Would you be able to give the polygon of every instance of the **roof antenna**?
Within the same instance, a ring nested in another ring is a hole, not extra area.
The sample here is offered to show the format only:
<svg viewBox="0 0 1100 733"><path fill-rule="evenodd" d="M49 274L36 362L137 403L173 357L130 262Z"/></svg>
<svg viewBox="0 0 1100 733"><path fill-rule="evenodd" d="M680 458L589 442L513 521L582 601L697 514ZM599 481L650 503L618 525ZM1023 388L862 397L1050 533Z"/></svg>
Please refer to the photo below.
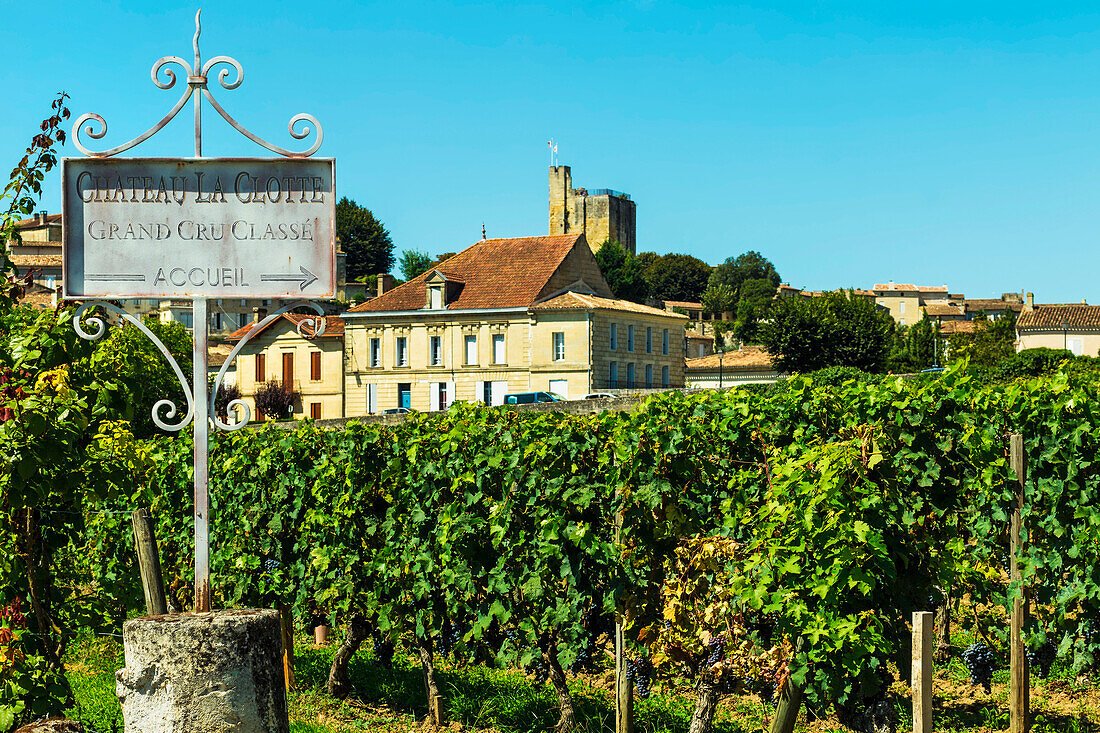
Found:
<svg viewBox="0 0 1100 733"><path fill-rule="evenodd" d="M486 238L486 229L485 224L483 221L482 228L482 237L484 241Z"/></svg>

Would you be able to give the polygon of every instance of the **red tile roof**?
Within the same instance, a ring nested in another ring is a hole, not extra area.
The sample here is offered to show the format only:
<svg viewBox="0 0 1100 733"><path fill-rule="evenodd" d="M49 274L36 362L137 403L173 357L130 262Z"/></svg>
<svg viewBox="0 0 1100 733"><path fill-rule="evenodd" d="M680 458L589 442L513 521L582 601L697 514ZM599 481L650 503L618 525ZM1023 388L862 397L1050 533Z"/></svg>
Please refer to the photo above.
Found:
<svg viewBox="0 0 1100 733"><path fill-rule="evenodd" d="M677 301L671 300L662 301L666 308L682 308L690 310L701 310L703 306L698 302Z"/></svg>
<svg viewBox="0 0 1100 733"><path fill-rule="evenodd" d="M717 369L721 366L722 370L733 370L742 369L747 370L774 369L771 357L761 346L745 346L740 350L714 354L686 360L685 366L686 370L702 370Z"/></svg>
<svg viewBox="0 0 1100 733"><path fill-rule="evenodd" d="M967 299L964 303L965 307L968 312L986 311L1000 311L1011 310L1020 313L1023 309L1023 304L1015 302L1008 302L1001 299Z"/></svg>
<svg viewBox="0 0 1100 733"><path fill-rule="evenodd" d="M1016 326L1018 331L1031 330L1060 330L1064 328L1069 331L1080 330L1100 330L1100 306L1080 305L1043 304L1034 306L1034 310L1024 310L1019 316Z"/></svg>
<svg viewBox="0 0 1100 733"><path fill-rule="evenodd" d="M63 257L59 254L33 255L11 254L9 258L15 266L25 268L41 268L46 267L57 268L61 267Z"/></svg>
<svg viewBox="0 0 1100 733"><path fill-rule="evenodd" d="M33 217L28 219L24 219L16 222L16 226L20 228L28 228L40 223L36 217ZM60 222L62 218L62 214L47 214L46 219L47 223L56 223Z"/></svg>
<svg viewBox="0 0 1100 733"><path fill-rule="evenodd" d="M344 334L344 320L335 316L325 316L325 329L319 338L342 338ZM269 323L256 335L285 319L296 327L303 321L317 317L312 315L298 314L291 314L287 313ZM244 337L253 328L254 324L249 323L226 336L227 340L238 340ZM302 327L302 332L307 338L312 336L312 329L308 325Z"/></svg>
<svg viewBox="0 0 1100 733"><path fill-rule="evenodd" d="M605 298L598 296L573 292L567 292L532 306L532 311L555 310L588 309L617 311L682 320L687 320L687 316L669 311L635 303L630 301Z"/></svg>
<svg viewBox="0 0 1100 733"><path fill-rule="evenodd" d="M963 307L951 304L930 304L923 307L927 316L956 316L961 318L965 315Z"/></svg>
<svg viewBox="0 0 1100 733"><path fill-rule="evenodd" d="M939 292L947 293L949 289L946 285L940 286L919 286L912 284L890 282L884 284L880 283L874 285L873 290L878 291L910 291L934 293Z"/></svg>
<svg viewBox="0 0 1100 733"><path fill-rule="evenodd" d="M437 269L449 279L463 282L457 296L445 305L447 310L494 308L527 307L534 303L565 258L578 244L588 247L582 234L482 240L406 283L351 309L352 313L420 310L426 306L425 280Z"/></svg>
<svg viewBox="0 0 1100 733"><path fill-rule="evenodd" d="M704 339L710 341L714 341L714 335L707 335L699 333L693 330L685 330L685 337L691 339Z"/></svg>
<svg viewBox="0 0 1100 733"><path fill-rule="evenodd" d="M940 335L948 335L958 333L974 333L977 321L955 320L942 322L939 326Z"/></svg>

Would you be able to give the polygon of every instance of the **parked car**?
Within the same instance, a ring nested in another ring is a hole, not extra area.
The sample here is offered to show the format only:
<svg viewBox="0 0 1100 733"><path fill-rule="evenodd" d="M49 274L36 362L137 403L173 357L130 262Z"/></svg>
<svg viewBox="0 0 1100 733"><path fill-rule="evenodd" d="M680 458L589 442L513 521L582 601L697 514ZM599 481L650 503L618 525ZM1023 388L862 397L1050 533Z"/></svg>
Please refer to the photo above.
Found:
<svg viewBox="0 0 1100 733"><path fill-rule="evenodd" d="M609 393L592 393L585 395L584 399L587 400L608 399L615 398L616 395Z"/></svg>
<svg viewBox="0 0 1100 733"><path fill-rule="evenodd" d="M411 412L410 408L400 407L395 408L391 408L384 410L383 414L406 414Z"/></svg>
<svg viewBox="0 0 1100 733"><path fill-rule="evenodd" d="M505 395L504 402L508 405L559 402L565 401L563 397L551 392L529 392Z"/></svg>

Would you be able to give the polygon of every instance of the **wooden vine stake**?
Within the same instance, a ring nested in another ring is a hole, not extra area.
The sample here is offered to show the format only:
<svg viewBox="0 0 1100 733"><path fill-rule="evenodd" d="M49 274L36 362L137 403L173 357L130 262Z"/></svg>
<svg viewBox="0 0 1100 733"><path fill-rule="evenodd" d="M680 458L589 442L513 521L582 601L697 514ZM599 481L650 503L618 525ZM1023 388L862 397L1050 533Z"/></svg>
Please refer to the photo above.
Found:
<svg viewBox="0 0 1100 733"><path fill-rule="evenodd" d="M932 733L933 669L934 614L930 612L914 612L912 616L912 666L911 671L913 722L913 733Z"/></svg>
<svg viewBox="0 0 1100 733"><path fill-rule="evenodd" d="M134 536L135 547L148 615L167 615L167 605L153 522L147 509L137 509L131 513Z"/></svg>
<svg viewBox="0 0 1100 733"><path fill-rule="evenodd" d="M1018 587L1020 591L1013 597L1010 620L1010 683L1009 698L1010 720L1009 733L1026 733L1029 728L1029 671L1023 635L1026 622L1027 609L1022 584L1022 576L1017 557L1022 547L1022 520L1026 475L1026 469L1023 436L1014 432L1010 437L1010 464L1015 477L1015 494L1011 516L1009 557L1010 561L1010 582Z"/></svg>
<svg viewBox="0 0 1100 733"><path fill-rule="evenodd" d="M615 733L633 733L633 697L631 685L627 678L626 670L625 637L621 612L617 611L615 618ZM622 521L622 513L621 509L616 513L615 536L616 546L620 541L620 537Z"/></svg>

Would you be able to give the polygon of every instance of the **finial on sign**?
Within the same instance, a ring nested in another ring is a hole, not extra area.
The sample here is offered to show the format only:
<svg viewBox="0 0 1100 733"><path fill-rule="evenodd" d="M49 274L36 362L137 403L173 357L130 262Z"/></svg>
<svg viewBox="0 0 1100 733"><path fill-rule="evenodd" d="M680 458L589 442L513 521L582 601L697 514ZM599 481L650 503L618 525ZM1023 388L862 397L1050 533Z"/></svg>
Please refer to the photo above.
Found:
<svg viewBox="0 0 1100 733"><path fill-rule="evenodd" d="M201 60L199 46L199 39L201 32L201 21L200 23L201 8L197 10L195 18L195 25L196 29L193 41L194 57L195 59L194 68L196 74L201 67Z"/></svg>

